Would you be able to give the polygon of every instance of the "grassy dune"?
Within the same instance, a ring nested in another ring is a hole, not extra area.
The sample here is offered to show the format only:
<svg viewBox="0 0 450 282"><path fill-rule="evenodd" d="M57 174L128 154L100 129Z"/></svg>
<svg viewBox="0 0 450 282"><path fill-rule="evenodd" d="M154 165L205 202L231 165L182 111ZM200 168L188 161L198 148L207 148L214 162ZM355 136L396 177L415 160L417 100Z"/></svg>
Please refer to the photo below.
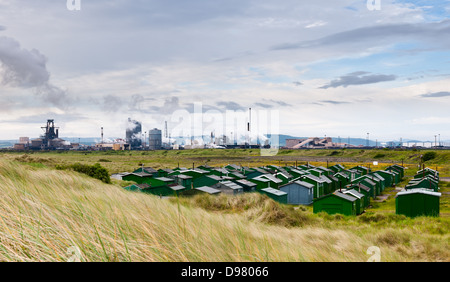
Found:
<svg viewBox="0 0 450 282"><path fill-rule="evenodd" d="M287 206L280 206L267 198L257 195L247 195L236 198L219 197L215 198L165 199L125 191L117 186L105 184L78 173L25 165L2 158L0 164L0 261L66 261L74 257L74 250L79 249L81 261L367 261L370 256L366 252L371 245L381 247L381 261L450 261L448 219L440 218L433 219L419 218L413 220L393 215L369 214L364 217L350 218L339 216L314 215L309 211Z"/></svg>
<svg viewBox="0 0 450 282"><path fill-rule="evenodd" d="M139 151L79 152L30 152L26 154L22 152L10 152L2 154L4 158L32 164L36 166L44 166L53 167L57 164L71 165L78 162L91 165L99 162L112 173L135 170L141 163L156 168L160 168L189 167L205 164L213 166L223 166L229 164L239 164L245 166L257 166L273 164L280 165L294 165L297 161L299 165L309 162L314 165L327 166L327 160L330 166L339 163L349 167L359 164L372 167L378 170L395 163L402 164L409 168L405 173L412 176L418 169L419 157L430 150L415 151L411 150L387 150L383 149L373 150L348 149L326 150L280 150L276 156L262 157L259 149L241 149L231 150L209 149L198 149L192 150L153 151L143 152ZM439 170L441 176L450 176L450 150L435 150L436 154L435 158L426 162L425 165ZM376 168L372 166L373 161L378 161L379 165Z"/></svg>

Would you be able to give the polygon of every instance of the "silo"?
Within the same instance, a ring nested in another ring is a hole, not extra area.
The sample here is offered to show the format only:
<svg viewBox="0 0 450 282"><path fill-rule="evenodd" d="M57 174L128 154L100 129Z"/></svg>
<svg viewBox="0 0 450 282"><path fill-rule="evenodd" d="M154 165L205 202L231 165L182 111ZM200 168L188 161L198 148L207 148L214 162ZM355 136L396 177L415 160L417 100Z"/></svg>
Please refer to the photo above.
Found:
<svg viewBox="0 0 450 282"><path fill-rule="evenodd" d="M158 129L155 128L149 131L149 149L152 150L161 150L162 148L162 131Z"/></svg>

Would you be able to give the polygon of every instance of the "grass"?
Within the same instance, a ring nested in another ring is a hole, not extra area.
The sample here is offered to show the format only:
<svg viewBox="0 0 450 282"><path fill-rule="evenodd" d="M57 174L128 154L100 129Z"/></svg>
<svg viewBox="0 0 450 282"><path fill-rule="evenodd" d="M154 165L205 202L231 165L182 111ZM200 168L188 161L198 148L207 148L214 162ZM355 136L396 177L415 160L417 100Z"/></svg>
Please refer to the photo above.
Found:
<svg viewBox="0 0 450 282"><path fill-rule="evenodd" d="M436 152L435 158L425 162L425 165L439 170L442 177L450 176L450 150L387 150L383 149L369 150L352 149L296 150L280 150L276 156L261 156L258 149L238 149L232 150L210 149L196 149L194 150L144 151L77 152L73 151L51 152L10 152L0 153L3 157L24 163L41 163L47 166L66 165L77 163L92 165L100 161L111 173L115 173L134 170L142 164L156 168L160 168L189 167L207 164L213 166L224 166L228 164L239 164L243 166L259 166L273 164L282 166L289 165L310 163L314 165L330 166L339 163L351 167L357 164L368 166L377 169L383 168L396 163L408 167L407 175L413 175L418 169L420 156L430 152ZM376 161L380 164L375 168L372 161Z"/></svg>
<svg viewBox="0 0 450 282"><path fill-rule="evenodd" d="M73 254L67 251L72 247L79 248L82 261L366 261L369 257L365 251L371 246L380 246L382 261L450 261L449 217L432 218L422 217L412 219L392 213L393 197L369 210L363 215L356 217L312 213L311 209L278 204L266 197L258 194L246 194L238 197L224 196L199 196L169 200L123 190L119 181L112 185L106 184L82 174L70 171L59 171L52 168L60 159L56 153L27 156L10 154L0 158L0 261L67 261ZM448 198L443 196L440 203L448 208ZM99 160L100 154L93 155L93 163ZM114 164L114 155L109 155L112 161L103 165ZM141 156L133 155L133 161ZM450 187L443 185L444 192ZM16 159L25 158L25 162ZM38 162L44 166L35 166Z"/></svg>

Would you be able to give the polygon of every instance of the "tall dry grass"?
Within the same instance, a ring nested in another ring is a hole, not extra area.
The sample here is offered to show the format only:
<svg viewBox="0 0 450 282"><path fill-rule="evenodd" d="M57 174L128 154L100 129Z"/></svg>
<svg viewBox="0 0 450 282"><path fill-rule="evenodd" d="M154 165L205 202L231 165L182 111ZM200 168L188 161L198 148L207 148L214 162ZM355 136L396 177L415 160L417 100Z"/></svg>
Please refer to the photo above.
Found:
<svg viewBox="0 0 450 282"><path fill-rule="evenodd" d="M0 159L0 261L66 261L74 257L74 247L80 251L81 261L309 261L366 261L370 256L365 252L371 245L379 245L382 251L381 258L385 261L406 261L449 260L448 235L413 234L407 235L408 231L348 228L323 227L316 224L293 228L261 222L256 214L252 218L239 213L227 213L210 211L147 195L125 191L119 187L105 184L78 173L30 167L13 162ZM278 209L271 204L265 209Z"/></svg>

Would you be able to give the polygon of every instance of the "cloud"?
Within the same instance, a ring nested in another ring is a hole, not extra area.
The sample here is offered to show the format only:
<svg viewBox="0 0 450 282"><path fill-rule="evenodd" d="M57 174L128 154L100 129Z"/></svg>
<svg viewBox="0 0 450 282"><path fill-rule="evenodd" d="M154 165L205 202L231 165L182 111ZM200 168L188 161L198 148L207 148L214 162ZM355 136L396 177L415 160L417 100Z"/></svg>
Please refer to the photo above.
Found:
<svg viewBox="0 0 450 282"><path fill-rule="evenodd" d="M450 118L448 117L423 117L425 118L421 118L413 119L412 122L413 124L422 125L428 125L445 124L449 124L450 122Z"/></svg>
<svg viewBox="0 0 450 282"><path fill-rule="evenodd" d="M5 26L1 26L0 24L0 31L2 31L6 30L6 27Z"/></svg>
<svg viewBox="0 0 450 282"><path fill-rule="evenodd" d="M279 106L288 107L288 106L292 106L292 105L287 103L283 101L270 99L263 99L263 101L264 101L276 104Z"/></svg>
<svg viewBox="0 0 450 282"><path fill-rule="evenodd" d="M107 95L103 97L102 109L107 112L113 113L118 111L123 105L123 102L121 98L115 95Z"/></svg>
<svg viewBox="0 0 450 282"><path fill-rule="evenodd" d="M275 106L271 105L262 103L257 102L259 103L255 103L255 106L265 108L272 108Z"/></svg>
<svg viewBox="0 0 450 282"><path fill-rule="evenodd" d="M341 86L346 87L351 85L355 85L372 84L381 82L392 81L397 79L396 75L371 74L368 73L368 72L358 71L360 72L355 72L342 76L336 80L332 80L329 84L320 87L320 89L336 88Z"/></svg>
<svg viewBox="0 0 450 282"><path fill-rule="evenodd" d="M304 84L299 81L295 81L292 83L296 86L300 86Z"/></svg>
<svg viewBox="0 0 450 282"><path fill-rule="evenodd" d="M1 77L3 85L10 85L14 87L22 87L26 88L40 86L47 82L48 82L50 75L46 68L46 64L47 60L45 56L41 54L38 50L34 49L30 51L21 48L20 43L11 38L2 36L0 39L0 51L1 73Z"/></svg>
<svg viewBox="0 0 450 282"><path fill-rule="evenodd" d="M386 44L390 44L396 41L412 39L422 42L426 40L437 43L446 47L450 46L449 33L450 35L450 20L445 20L440 22L413 24L389 24L364 27L332 34L315 40L301 41L293 43L286 43L277 45L270 48L273 51L279 50L300 49L307 48L330 47L342 44L346 46L352 45L372 47L375 45Z"/></svg>
<svg viewBox="0 0 450 282"><path fill-rule="evenodd" d="M45 124L46 121L50 118L61 123L67 122L71 122L83 120L87 120L89 118L78 113L65 113L45 112L47 113L42 113L34 115L24 116L18 117L17 119L8 121L8 122L21 123L30 123Z"/></svg>
<svg viewBox="0 0 450 282"><path fill-rule="evenodd" d="M247 108L240 105L235 102L229 102L221 101L216 103L217 106L226 108L227 110L231 110L235 111L240 110L244 110Z"/></svg>
<svg viewBox="0 0 450 282"><path fill-rule="evenodd" d="M55 86L48 82L46 82L36 87L36 92L37 96L42 98L43 100L44 101L56 106L59 108L63 109L67 109L71 104L73 100L73 99L68 96L67 92L56 86Z"/></svg>
<svg viewBox="0 0 450 282"><path fill-rule="evenodd" d="M426 98L430 98L445 97L450 96L450 92L446 91L442 91L444 92L439 92L423 94L420 96Z"/></svg>
<svg viewBox="0 0 450 282"><path fill-rule="evenodd" d="M350 102L342 101L325 100L324 100L320 101L320 103L331 104L337 105L342 104L350 104Z"/></svg>
<svg viewBox="0 0 450 282"><path fill-rule="evenodd" d="M312 23L304 27L307 28L313 28L322 26L327 25L327 22L322 21L319 21Z"/></svg>
<svg viewBox="0 0 450 282"><path fill-rule="evenodd" d="M0 39L0 78L3 85L20 88L33 88L37 91L35 93L45 101L61 108L66 108L69 104L69 99L64 90L50 83L50 74L46 66L47 62L47 58L36 49L28 50L21 48L20 43L13 38L2 36Z"/></svg>

